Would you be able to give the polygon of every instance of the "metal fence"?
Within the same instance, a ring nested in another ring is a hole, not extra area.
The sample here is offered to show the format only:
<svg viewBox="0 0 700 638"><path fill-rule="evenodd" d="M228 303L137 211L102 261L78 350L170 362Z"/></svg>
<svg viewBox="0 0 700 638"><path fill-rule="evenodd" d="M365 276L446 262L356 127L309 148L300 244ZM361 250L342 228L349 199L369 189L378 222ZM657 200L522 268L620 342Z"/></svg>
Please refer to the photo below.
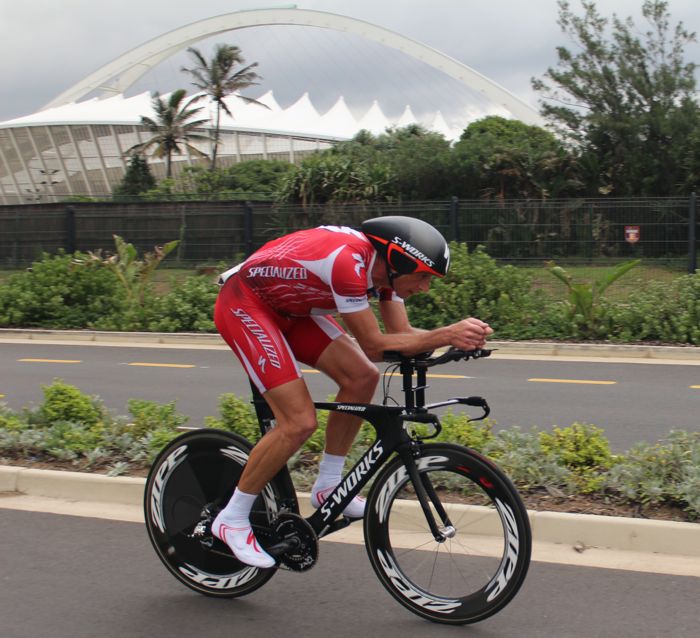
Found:
<svg viewBox="0 0 700 638"><path fill-rule="evenodd" d="M113 234L119 235L142 251L175 239L181 240L175 259L182 265L235 260L251 252L269 239L293 230L323 224L358 226L362 220L373 216L399 214L418 217L435 225L448 239L466 242L471 249L483 244L488 254L502 261L532 264L553 258L562 263L597 263L639 257L674 263L693 273L697 265L696 238L698 233L695 195L685 198L631 199L588 199L539 201L511 200L492 202L453 199L444 201L362 205L338 204L306 208L261 202L217 201L47 204L0 206L0 266L8 268L25 266L45 253L114 249Z"/></svg>

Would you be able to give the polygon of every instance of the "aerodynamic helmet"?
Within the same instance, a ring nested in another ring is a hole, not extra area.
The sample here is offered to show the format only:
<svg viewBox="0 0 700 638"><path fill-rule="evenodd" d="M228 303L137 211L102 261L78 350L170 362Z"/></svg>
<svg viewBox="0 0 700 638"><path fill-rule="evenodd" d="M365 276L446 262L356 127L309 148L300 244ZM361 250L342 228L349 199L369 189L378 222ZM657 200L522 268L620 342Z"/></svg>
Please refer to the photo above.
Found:
<svg viewBox="0 0 700 638"><path fill-rule="evenodd" d="M367 220L362 223L361 230L367 237L381 256L386 260L394 276L419 272L426 272L442 278L448 271L450 258L449 246L441 233L428 223L415 218L403 216L385 216Z"/></svg>

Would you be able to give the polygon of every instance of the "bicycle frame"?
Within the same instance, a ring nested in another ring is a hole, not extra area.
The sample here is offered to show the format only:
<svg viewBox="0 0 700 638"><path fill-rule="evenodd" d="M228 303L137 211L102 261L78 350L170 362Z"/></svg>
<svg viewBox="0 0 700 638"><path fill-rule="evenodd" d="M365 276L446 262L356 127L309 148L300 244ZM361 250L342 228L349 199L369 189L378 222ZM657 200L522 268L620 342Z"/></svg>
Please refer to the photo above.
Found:
<svg viewBox="0 0 700 638"><path fill-rule="evenodd" d="M314 402L316 409L340 412L361 417L372 425L378 436L317 511L306 519L319 538L349 525L352 521L342 516L343 510L364 488L395 451L403 461L433 536L439 543L445 539L445 535L438 525L430 507L431 502L440 518L444 530L452 525L429 481L421 477L415 460L420 454L420 438L411 436L405 426L406 421L433 425L435 429L431 436L437 435L441 428L438 416L429 411L447 405L461 404L479 407L484 410L484 414L472 420L484 419L489 413L488 403L481 397L454 398L435 404L425 405L425 393L428 364L421 365L420 359L400 357L400 370L403 380L402 390L405 397L405 406L393 406L346 402ZM263 436L274 425L274 414L252 381L253 401ZM275 476L289 496L282 506L296 513L299 509L296 493L288 468L286 466ZM413 387L413 374L415 370L417 382Z"/></svg>

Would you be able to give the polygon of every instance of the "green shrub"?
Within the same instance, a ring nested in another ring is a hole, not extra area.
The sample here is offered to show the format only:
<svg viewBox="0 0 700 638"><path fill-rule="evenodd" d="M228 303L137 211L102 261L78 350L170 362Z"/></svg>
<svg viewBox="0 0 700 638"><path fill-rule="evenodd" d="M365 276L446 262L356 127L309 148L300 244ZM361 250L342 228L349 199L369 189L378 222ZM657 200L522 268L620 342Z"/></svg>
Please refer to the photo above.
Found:
<svg viewBox="0 0 700 638"><path fill-rule="evenodd" d="M700 432L672 431L665 440L654 444L642 443L635 446L610 470L605 482L607 488L631 502L655 504L666 502L683 506L692 518L700 517Z"/></svg>
<svg viewBox="0 0 700 638"><path fill-rule="evenodd" d="M260 431L254 407L250 400L245 400L232 393L225 393L219 397L219 408L220 418L208 417L205 418L205 425L209 427L227 430L239 434L254 444L260 437Z"/></svg>
<svg viewBox="0 0 700 638"><path fill-rule="evenodd" d="M214 332L213 311L219 288L209 275L187 277L182 283L178 284L171 278L171 291L157 300L153 312L155 316L148 325L149 330L164 332Z"/></svg>
<svg viewBox="0 0 700 638"><path fill-rule="evenodd" d="M28 426L25 420L20 419L17 415L13 414L4 404L0 404L0 431L9 431L18 432L27 428Z"/></svg>
<svg viewBox="0 0 700 638"><path fill-rule="evenodd" d="M451 254L450 270L444 278L434 280L428 293L414 297L406 305L413 326L431 329L472 316L487 322L494 328L497 338L543 338L557 335L556 318L552 319L548 311L550 307L543 292L531 290L531 275L512 266L500 266L480 248L470 253L466 245L452 242L450 246Z"/></svg>
<svg viewBox="0 0 700 638"><path fill-rule="evenodd" d="M91 426L98 424L103 416L103 407L97 400L82 393L79 389L60 380L56 380L49 386L43 386L44 400L36 414L41 424L50 426L58 422L69 422Z"/></svg>
<svg viewBox="0 0 700 638"><path fill-rule="evenodd" d="M113 274L99 268L78 268L73 263L73 257L62 253L55 256L45 254L41 260L34 262L28 271L11 275L0 286L0 327L37 327L67 329L81 329L95 326L105 317L120 313L124 306L124 297Z"/></svg>
<svg viewBox="0 0 700 638"><path fill-rule="evenodd" d="M589 282L576 282L572 275L552 261L547 263L547 268L550 273L564 283L567 289L567 298L564 302L570 322L575 328L575 335L585 338L597 338L607 336L607 331L604 325L602 306L602 297L607 288L639 264L641 260L633 260L618 265L610 271L605 272L596 279Z"/></svg>
<svg viewBox="0 0 700 638"><path fill-rule="evenodd" d="M624 342L650 340L668 343L688 343L700 346L700 273L680 277L669 283L651 282L639 290L632 293L625 304L609 305L606 309L606 325L607 333L612 340Z"/></svg>
<svg viewBox="0 0 700 638"><path fill-rule="evenodd" d="M615 459L611 452L609 442L605 436L603 430L592 425L575 423L565 428L554 427L551 432L540 432L539 437L541 447L544 453L555 457L559 463L573 472L583 492L588 493L596 491L602 486L604 478L601 474L614 464Z"/></svg>
<svg viewBox="0 0 700 638"><path fill-rule="evenodd" d="M483 453L487 456L493 458L507 475L522 489L551 488L570 490L575 486L571 471L556 456L553 452L548 453L542 448L539 433L535 428L529 431L523 431L516 426L510 429L500 431L484 446Z"/></svg>
<svg viewBox="0 0 700 638"><path fill-rule="evenodd" d="M173 432L186 423L190 419L176 411L175 401L163 404L145 400L133 399L127 402L129 411L133 418L133 422L129 424L129 432L136 438L141 438L154 431L163 430Z"/></svg>

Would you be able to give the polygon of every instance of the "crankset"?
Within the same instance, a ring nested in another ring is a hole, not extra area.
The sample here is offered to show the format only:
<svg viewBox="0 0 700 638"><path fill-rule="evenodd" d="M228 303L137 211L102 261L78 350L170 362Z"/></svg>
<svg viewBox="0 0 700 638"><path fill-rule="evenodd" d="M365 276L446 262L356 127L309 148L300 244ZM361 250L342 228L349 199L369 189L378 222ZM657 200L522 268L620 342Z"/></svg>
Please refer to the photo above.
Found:
<svg viewBox="0 0 700 638"><path fill-rule="evenodd" d="M302 517L297 514L289 512L282 512L272 523L269 536L256 531L256 535L266 551L280 562L280 566L292 571L303 572L314 566L318 558L318 538L310 524Z"/></svg>

